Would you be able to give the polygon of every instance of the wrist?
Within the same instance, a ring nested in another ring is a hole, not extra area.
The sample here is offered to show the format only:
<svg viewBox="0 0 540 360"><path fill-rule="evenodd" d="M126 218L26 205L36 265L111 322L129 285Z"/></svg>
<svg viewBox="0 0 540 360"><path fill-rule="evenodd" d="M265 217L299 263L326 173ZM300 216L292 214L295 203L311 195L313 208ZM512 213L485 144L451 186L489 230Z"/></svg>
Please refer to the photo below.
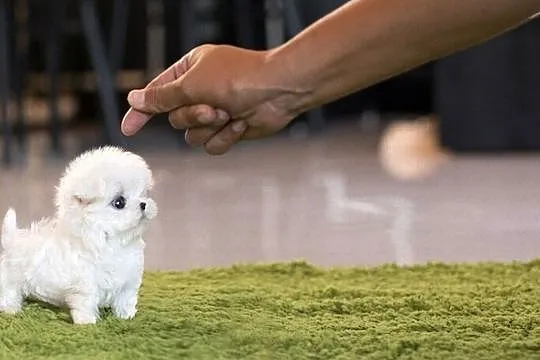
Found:
<svg viewBox="0 0 540 360"><path fill-rule="evenodd" d="M300 77L301 75L296 68L298 66L293 63L283 47L278 47L263 52L263 65L260 71L262 82L269 91L269 96L268 101L275 109L291 119L310 109L309 100L313 92L309 85Z"/></svg>

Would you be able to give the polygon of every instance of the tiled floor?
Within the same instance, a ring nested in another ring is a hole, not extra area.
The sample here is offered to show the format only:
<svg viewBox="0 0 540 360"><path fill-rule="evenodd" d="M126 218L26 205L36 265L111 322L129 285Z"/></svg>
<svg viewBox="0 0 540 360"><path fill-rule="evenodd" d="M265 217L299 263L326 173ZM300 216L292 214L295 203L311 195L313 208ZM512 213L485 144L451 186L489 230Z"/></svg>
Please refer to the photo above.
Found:
<svg viewBox="0 0 540 360"><path fill-rule="evenodd" d="M371 265L390 261L405 264L429 261L468 261L528 259L540 256L540 164L537 156L477 157L460 157L447 164L433 177L416 183L401 183L389 177L380 169L375 152L376 137L363 135L357 128L334 128L326 135L305 140L293 140L281 137L241 146L227 156L211 158L198 151L179 150L170 132L149 131L138 139L135 147L150 163L157 181L155 198L160 207L160 214L147 235L147 267L153 269L178 269L243 262L264 262L302 258L322 265ZM67 160L52 160L41 152L47 147L42 136L32 138L27 165L1 170L0 189L0 212L12 205L17 210L22 224L53 212L52 204L53 188ZM66 140L69 157L79 140L72 136Z"/></svg>

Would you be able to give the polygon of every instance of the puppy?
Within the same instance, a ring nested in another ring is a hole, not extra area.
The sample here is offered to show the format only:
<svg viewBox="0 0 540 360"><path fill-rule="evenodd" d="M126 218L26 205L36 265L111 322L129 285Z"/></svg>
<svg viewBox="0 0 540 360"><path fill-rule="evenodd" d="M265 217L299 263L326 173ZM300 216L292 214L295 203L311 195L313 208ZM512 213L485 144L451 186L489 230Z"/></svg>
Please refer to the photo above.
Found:
<svg viewBox="0 0 540 360"><path fill-rule="evenodd" d="M113 147L104 147L83 153L69 164L56 189L56 213L54 217L43 219L33 224L27 229L18 229L14 210L9 209L4 219L1 234L0 265L0 312L12 314L20 312L25 298L33 299L69 309L74 324L94 324L99 318L99 308L110 307L115 316L122 319L130 319L135 316L139 289L142 280L144 260L144 242L142 236L149 221L157 215L157 205L148 195L153 185L152 173L144 160L135 154Z"/></svg>

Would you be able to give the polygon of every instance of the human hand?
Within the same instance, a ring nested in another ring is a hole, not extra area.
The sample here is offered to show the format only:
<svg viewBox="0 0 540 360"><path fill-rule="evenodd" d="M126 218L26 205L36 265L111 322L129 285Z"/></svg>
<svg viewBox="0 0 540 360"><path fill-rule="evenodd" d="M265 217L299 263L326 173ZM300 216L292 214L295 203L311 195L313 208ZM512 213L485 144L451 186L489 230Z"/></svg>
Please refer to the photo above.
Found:
<svg viewBox="0 0 540 360"><path fill-rule="evenodd" d="M187 143L193 146L203 146L208 153L214 155L226 153L235 143L241 140L262 138L277 132L286 126L296 115L287 110L287 103L293 94L281 87L272 73L269 59L266 51L253 51L225 45L204 45L196 48L155 78L143 89L130 91L128 101L131 107L122 120L122 132L126 135L135 135L155 114L168 113L171 125L176 129L186 130L185 138Z"/></svg>

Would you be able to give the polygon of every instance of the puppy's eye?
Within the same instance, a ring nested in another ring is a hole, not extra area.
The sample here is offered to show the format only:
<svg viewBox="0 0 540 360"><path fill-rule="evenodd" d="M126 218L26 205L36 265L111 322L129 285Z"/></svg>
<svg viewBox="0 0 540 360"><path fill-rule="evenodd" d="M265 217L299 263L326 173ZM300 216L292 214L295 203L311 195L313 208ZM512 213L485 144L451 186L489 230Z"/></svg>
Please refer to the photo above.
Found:
<svg viewBox="0 0 540 360"><path fill-rule="evenodd" d="M117 209L122 209L125 207L126 203L126 201L124 197L122 196L119 197L113 200L112 205L114 207Z"/></svg>

